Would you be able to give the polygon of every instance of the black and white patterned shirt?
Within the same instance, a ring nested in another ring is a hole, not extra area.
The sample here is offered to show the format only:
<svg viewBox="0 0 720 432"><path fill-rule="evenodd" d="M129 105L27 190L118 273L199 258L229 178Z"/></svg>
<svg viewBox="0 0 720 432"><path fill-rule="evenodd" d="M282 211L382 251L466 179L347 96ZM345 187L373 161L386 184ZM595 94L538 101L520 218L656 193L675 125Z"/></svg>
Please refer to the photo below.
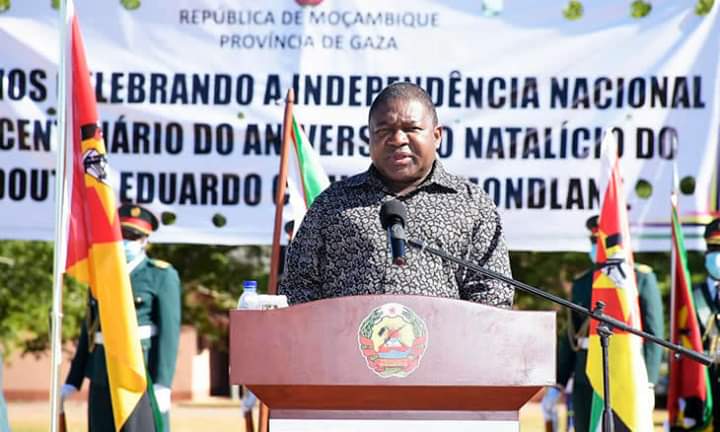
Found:
<svg viewBox="0 0 720 432"><path fill-rule="evenodd" d="M385 188L375 168L371 166L368 171L333 184L317 198L307 213L289 249L286 265L286 273L279 290L292 304L339 296L379 294L413 294L464 299L495 306L508 308L512 306L514 290L511 286L462 269L458 265L410 247L406 252L407 265L401 266L392 264L386 231L382 228L379 214L382 203L396 197ZM397 197L407 208L406 231L408 237L445 250L449 253L505 275L511 276L508 252L502 233L500 217L492 200L479 187L460 177L448 174L437 160L430 176L412 192Z"/></svg>

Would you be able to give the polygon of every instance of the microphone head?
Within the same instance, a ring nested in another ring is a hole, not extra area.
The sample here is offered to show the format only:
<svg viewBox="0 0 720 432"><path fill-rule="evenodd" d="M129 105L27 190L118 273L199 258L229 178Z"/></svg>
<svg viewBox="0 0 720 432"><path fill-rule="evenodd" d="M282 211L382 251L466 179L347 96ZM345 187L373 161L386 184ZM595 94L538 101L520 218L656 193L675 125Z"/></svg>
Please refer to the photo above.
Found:
<svg viewBox="0 0 720 432"><path fill-rule="evenodd" d="M381 207L380 212L380 217L382 226L385 230L394 223L400 223L404 228L407 215L406 206L400 201L396 199L385 202Z"/></svg>

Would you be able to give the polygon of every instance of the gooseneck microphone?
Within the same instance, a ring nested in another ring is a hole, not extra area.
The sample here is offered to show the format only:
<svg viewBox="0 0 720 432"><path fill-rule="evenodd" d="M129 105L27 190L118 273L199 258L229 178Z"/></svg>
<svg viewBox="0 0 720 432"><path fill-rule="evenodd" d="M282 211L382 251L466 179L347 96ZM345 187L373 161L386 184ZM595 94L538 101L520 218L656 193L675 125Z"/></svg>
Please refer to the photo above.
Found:
<svg viewBox="0 0 720 432"><path fill-rule="evenodd" d="M380 212L380 216L382 227L387 230L392 256L392 260L393 264L401 266L406 264L405 251L405 243L407 239L404 229L407 215L405 205L397 199L393 199L384 203L381 207Z"/></svg>
<svg viewBox="0 0 720 432"><path fill-rule="evenodd" d="M406 237L404 230L406 219L406 210L404 204L394 198L381 206L380 216L383 228L387 230L393 258L393 263L397 265L405 265L405 243L412 247L419 249L421 254L427 253L458 265L465 269L492 279L505 283L525 292L550 301L593 319L598 322L598 330L602 352L602 374L604 386L603 430L612 432L614 428L614 416L610 402L609 365L609 337L617 330L632 334L672 350L675 356L683 355L695 361L705 365L720 364L720 355L710 356L665 340L656 336L635 328L603 312L605 305L603 301L598 301L593 309L576 304L492 270L483 267L473 262L456 257L439 248L428 246L422 241ZM618 270L622 273L622 261L610 261L605 263L600 267L611 267L606 272Z"/></svg>

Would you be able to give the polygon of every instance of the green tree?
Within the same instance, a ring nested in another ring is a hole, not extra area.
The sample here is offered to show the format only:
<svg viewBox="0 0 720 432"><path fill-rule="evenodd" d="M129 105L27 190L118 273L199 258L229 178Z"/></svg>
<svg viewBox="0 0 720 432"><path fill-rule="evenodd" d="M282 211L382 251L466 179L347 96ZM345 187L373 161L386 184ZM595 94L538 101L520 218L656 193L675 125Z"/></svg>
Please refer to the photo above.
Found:
<svg viewBox="0 0 720 432"><path fill-rule="evenodd" d="M269 261L269 248L253 246L241 247L227 246L158 244L150 247L149 256L170 262L178 269L183 283L183 322L195 326L206 342L222 350L227 347L227 323L228 311L235 306L237 299L242 291L242 281L246 279L257 279L261 292L267 288ZM3 351L7 353L16 350L26 353L44 352L49 346L50 315L52 302L53 249L51 242L17 241L0 241L0 339ZM87 288L66 279L63 295L63 341L75 340L79 334L81 323L85 317L87 301Z"/></svg>
<svg viewBox="0 0 720 432"><path fill-rule="evenodd" d="M590 261L587 253L563 252L549 253L527 252L511 252L511 265L514 278L553 294L569 299L572 280L590 267ZM669 334L669 317L671 276L669 252L655 252L651 253L635 253L634 258L636 263L646 264L653 268L658 280L658 285L663 299L666 340ZM559 333L564 333L567 323L567 311L562 307L529 294L517 291L515 303L517 309L528 310L554 310L558 312L557 319L557 328ZM688 263L694 285L701 282L706 278L706 272L704 268L704 253L691 250L688 254Z"/></svg>
<svg viewBox="0 0 720 432"><path fill-rule="evenodd" d="M48 242L28 241L0 241L0 317L0 341L4 352L8 353L17 349L24 353L36 353L44 351L48 348L52 291L53 253L52 244ZM75 338L78 334L86 303L86 290L77 284L69 283L64 290L64 316L62 336L64 340Z"/></svg>
<svg viewBox="0 0 720 432"><path fill-rule="evenodd" d="M248 279L258 280L261 292L267 289L270 248L255 246L224 246L173 244L158 244L150 246L149 255L172 263L179 271L183 285L183 322L194 326L207 344L221 350L227 347L228 311L234 308L242 290L242 281ZM17 349L25 353L40 352L48 349L50 313L52 297L52 244L48 242L20 241L0 241L0 341L5 352ZM590 262L586 252L511 252L511 264L514 278L567 299L572 280L589 267ZM87 289L76 284L67 283L64 289L63 340L75 340L86 311ZM667 324L669 311L670 263L669 253L640 253L635 256L636 261L654 267L663 297ZM567 311L554 304L518 290L515 301L516 308L523 310L554 310L558 312L558 331L564 331ZM705 276L702 252L689 252L689 264L694 283L701 282Z"/></svg>
<svg viewBox="0 0 720 432"><path fill-rule="evenodd" d="M257 246L222 246L179 244L157 244L152 246L148 253L151 257L165 260L173 264L178 271L183 285L183 323L194 325L205 342L221 350L227 350L228 311L236 307L237 300L242 293L242 280L258 280L259 293L267 291L270 248Z"/></svg>

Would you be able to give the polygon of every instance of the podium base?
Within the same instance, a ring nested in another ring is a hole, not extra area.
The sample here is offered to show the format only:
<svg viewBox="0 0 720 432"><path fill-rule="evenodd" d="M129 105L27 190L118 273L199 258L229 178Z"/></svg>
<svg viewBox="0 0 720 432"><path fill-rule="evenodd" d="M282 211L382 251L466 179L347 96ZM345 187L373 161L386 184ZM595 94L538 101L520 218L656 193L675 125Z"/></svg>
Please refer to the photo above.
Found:
<svg viewBox="0 0 720 432"><path fill-rule="evenodd" d="M476 432L480 430L485 430L497 432L519 432L519 422L518 413L509 411L491 412L424 411L330 411L281 410L271 412L270 431L275 432L308 432L322 430L337 432L426 432L437 431L460 432Z"/></svg>

